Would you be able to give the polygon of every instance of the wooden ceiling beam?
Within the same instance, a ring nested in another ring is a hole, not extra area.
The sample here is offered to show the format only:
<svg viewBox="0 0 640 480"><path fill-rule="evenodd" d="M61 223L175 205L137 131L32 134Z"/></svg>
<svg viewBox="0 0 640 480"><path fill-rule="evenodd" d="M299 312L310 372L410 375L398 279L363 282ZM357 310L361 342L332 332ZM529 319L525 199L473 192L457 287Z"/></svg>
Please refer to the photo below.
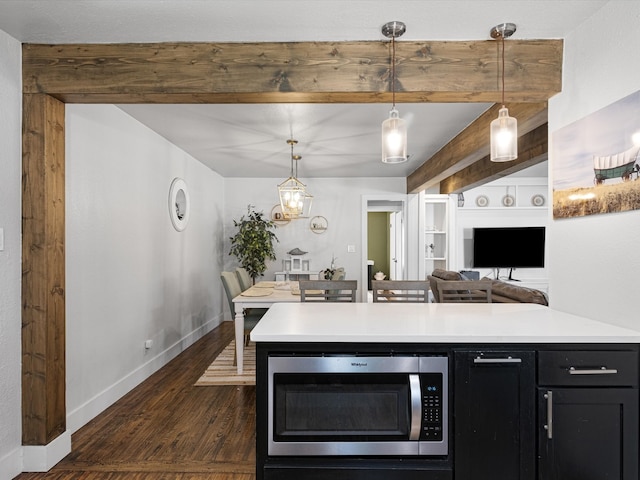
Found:
<svg viewBox="0 0 640 480"><path fill-rule="evenodd" d="M489 155L490 151L490 143L489 138L490 124L497 116L502 104L496 104L486 111L433 156L425 162L407 177L407 193L416 193L428 187L435 185ZM510 115L518 119L518 131L520 137L542 125L547 123L547 102L541 103L529 103L507 104Z"/></svg>
<svg viewBox="0 0 640 480"><path fill-rule="evenodd" d="M548 124L546 123L528 133L519 137L518 148L518 159L508 162L492 162L488 155L462 170L446 178L440 182L440 194L452 194L459 193L512 174L524 169L548 160Z"/></svg>
<svg viewBox="0 0 640 480"><path fill-rule="evenodd" d="M53 45L25 44L23 48L23 92L28 93L46 93L67 103L204 103L289 103L300 102L371 103L390 103L390 41L369 42L232 43L74 44ZM501 96L497 42L491 40L476 41L396 41L396 102L498 102ZM563 40L511 40L505 43L506 97L513 102L543 102L561 90Z"/></svg>
<svg viewBox="0 0 640 480"><path fill-rule="evenodd" d="M23 189L23 253L26 268L23 273L23 360L23 388L23 443L31 445L47 444L65 428L65 326L64 151L65 131L63 103L388 103L392 97L390 85L390 41L375 42L335 42L226 44L202 43L44 45L24 44L22 51L23 77ZM396 41L396 102L497 102L501 98L498 41ZM534 109L562 90L563 40L510 40L505 43L505 88L512 114L517 117L521 127L528 115L522 115L523 104L530 103ZM475 133L462 136L470 144L453 149L464 158L478 151L487 142L488 126L473 123ZM411 178L418 184L425 183L429 177L420 172ZM442 169L452 169L445 161Z"/></svg>

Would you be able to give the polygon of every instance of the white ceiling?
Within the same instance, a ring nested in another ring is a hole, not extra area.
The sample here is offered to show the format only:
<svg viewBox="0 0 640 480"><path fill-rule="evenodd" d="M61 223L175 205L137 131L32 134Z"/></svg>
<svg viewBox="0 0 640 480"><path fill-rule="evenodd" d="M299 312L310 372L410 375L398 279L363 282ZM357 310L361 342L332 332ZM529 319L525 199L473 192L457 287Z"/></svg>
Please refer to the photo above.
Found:
<svg viewBox="0 0 640 480"><path fill-rule="evenodd" d="M562 38L605 4L604 0L216 0L0 0L0 28L23 43L242 42L385 40L379 29L391 19L406 22L407 32L400 40L435 40L488 39L491 27L507 21L518 25L514 39ZM122 109L224 176L286 177L290 169L288 138L295 137L299 142L294 152L303 156L298 168L299 177L370 176L407 176L476 118L489 104L399 104L400 115L409 122L409 163L398 165L383 165L380 161L380 124L388 116L389 104L340 104L324 105L294 104L290 105L120 105Z"/></svg>
<svg viewBox="0 0 640 480"><path fill-rule="evenodd" d="M296 104L240 105L122 105L121 108L225 177L287 177L290 171L290 147L285 140L292 138L299 140L293 152L302 156L297 166L299 177L368 177L407 176L487 108L489 104L411 104L397 105L408 124L408 145L409 161L403 164L391 165L381 163L381 123L388 115L390 106L382 104Z"/></svg>

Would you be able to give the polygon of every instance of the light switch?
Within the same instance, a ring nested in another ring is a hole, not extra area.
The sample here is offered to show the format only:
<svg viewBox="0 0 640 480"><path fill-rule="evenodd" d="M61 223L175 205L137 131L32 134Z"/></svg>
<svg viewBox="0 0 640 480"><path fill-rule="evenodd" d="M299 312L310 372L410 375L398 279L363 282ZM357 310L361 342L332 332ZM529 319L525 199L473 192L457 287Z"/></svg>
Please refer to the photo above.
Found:
<svg viewBox="0 0 640 480"><path fill-rule="evenodd" d="M348 245L347 248L348 253L355 253L356 251L355 245Z"/></svg>

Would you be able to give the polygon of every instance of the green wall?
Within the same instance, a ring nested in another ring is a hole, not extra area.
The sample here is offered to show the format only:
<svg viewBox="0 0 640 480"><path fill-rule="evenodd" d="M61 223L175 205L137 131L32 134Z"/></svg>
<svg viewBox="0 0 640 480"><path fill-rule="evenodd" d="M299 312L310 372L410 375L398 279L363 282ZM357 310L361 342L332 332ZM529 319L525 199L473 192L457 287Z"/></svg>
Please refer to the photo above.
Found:
<svg viewBox="0 0 640 480"><path fill-rule="evenodd" d="M390 221L388 212L368 212L367 250L368 260L374 260L373 273L381 271L389 277L389 225Z"/></svg>

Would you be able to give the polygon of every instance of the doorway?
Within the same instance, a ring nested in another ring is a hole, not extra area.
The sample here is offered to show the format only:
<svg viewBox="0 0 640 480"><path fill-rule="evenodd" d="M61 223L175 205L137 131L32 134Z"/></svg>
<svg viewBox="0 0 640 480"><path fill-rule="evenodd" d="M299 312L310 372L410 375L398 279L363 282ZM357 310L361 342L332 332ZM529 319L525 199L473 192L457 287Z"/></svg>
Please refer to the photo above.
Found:
<svg viewBox="0 0 640 480"><path fill-rule="evenodd" d="M371 275L378 271L385 273L387 279L399 280L406 279L407 234L406 230L407 204L407 195L396 195L372 196L368 195L363 196L362 211L362 245L361 302L367 302L371 301L369 290Z"/></svg>

